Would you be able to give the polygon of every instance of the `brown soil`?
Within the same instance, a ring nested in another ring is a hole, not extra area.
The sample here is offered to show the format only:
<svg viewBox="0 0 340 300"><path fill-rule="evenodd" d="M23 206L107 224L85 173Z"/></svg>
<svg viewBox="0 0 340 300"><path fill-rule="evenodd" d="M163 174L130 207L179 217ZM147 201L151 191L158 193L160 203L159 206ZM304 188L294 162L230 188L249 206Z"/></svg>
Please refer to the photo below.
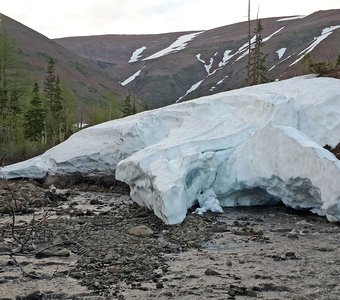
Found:
<svg viewBox="0 0 340 300"><path fill-rule="evenodd" d="M340 299L340 223L330 223L324 218L302 212L297 212L281 206L270 207L226 208L223 214L207 214L200 216L190 213L181 225L166 226L150 212L132 202L125 187L95 191L83 191L74 188L61 190L54 188L45 189L33 182L25 181L0 182L0 299L85 299L89 300L110 299L328 299ZM14 227L12 208L15 212ZM15 197L16 204L10 204Z"/></svg>

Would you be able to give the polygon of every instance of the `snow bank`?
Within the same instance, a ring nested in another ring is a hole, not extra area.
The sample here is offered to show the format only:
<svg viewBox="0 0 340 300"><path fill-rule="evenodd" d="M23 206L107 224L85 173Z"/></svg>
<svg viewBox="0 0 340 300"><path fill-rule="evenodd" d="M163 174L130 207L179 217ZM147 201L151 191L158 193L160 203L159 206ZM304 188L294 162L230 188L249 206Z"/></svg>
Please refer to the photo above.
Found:
<svg viewBox="0 0 340 300"><path fill-rule="evenodd" d="M122 119L105 123L82 130L72 136L66 141L33 159L0 169L0 176L10 178L20 177L41 178L48 173L112 173L116 170L116 178L130 184L132 200L149 208L167 224L181 223L188 209L198 202L202 208L196 212L201 213L207 210L221 211L221 206L269 204L282 200L287 206L308 209L333 221L340 220L340 163L332 154L321 147L326 144L336 147L340 136L340 81L336 79L299 77L288 80L226 92L142 113Z"/></svg>
<svg viewBox="0 0 340 300"><path fill-rule="evenodd" d="M308 209L320 215L326 215L330 221L340 220L340 161L331 153L323 148L296 129L291 127L279 126L267 126L259 130L233 153L228 164L224 163L217 176L218 180L214 183L213 187L222 206L249 205L267 204L279 199L287 206L299 209ZM262 192L259 197L254 197L252 193L239 193L240 190L244 190Z"/></svg>

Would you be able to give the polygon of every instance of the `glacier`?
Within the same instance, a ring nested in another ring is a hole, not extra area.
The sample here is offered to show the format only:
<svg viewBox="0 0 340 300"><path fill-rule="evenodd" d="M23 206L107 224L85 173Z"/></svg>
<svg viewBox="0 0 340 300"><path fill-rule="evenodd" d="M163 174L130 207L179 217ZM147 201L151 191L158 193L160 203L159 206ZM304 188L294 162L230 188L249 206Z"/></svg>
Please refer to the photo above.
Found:
<svg viewBox="0 0 340 300"><path fill-rule="evenodd" d="M222 207L244 205L262 205L275 204L281 201L287 206L297 209L307 209L332 221L340 221L340 162L333 154L322 147L327 144L334 147L340 142L340 80L329 78L317 78L313 76L303 76L286 80L234 90L200 98L89 127L74 134L67 140L42 154L29 160L0 168L0 178L43 178L48 175L81 173L86 174L110 174L130 185L132 200L150 209L167 224L176 224L183 221L189 208L197 204L201 206L196 213L203 213L208 210L222 212Z"/></svg>

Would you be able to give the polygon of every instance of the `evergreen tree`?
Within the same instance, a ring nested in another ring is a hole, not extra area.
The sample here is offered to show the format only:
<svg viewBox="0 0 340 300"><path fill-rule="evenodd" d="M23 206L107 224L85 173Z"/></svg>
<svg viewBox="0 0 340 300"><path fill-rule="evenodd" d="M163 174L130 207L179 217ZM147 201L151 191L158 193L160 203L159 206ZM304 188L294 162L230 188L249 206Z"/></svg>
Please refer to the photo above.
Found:
<svg viewBox="0 0 340 300"><path fill-rule="evenodd" d="M108 94L106 100L108 108L107 111L108 111L108 115L107 120L111 120L116 119L121 117L121 112L119 108L119 106L118 99L113 95Z"/></svg>
<svg viewBox="0 0 340 300"><path fill-rule="evenodd" d="M19 67L17 56L17 49L14 42L8 35L5 26L0 16L0 116L7 115L8 113L15 114L20 113L20 105L19 100L23 93L25 89L25 83L22 79L24 76L18 71L21 71Z"/></svg>
<svg viewBox="0 0 340 300"><path fill-rule="evenodd" d="M60 81L59 77L55 75L55 66L54 59L50 58L47 69L47 73L45 77L44 86L44 92L46 100L45 107L46 112L45 133L45 142L52 145L57 143L61 141L63 134L62 129L63 125L61 115L62 117L62 102Z"/></svg>
<svg viewBox="0 0 340 300"><path fill-rule="evenodd" d="M131 95L129 94L125 99L123 102L121 112L122 110L123 116L124 117L134 114L133 113L133 108L131 104Z"/></svg>
<svg viewBox="0 0 340 300"><path fill-rule="evenodd" d="M338 68L340 67L340 54L338 54L335 66Z"/></svg>
<svg viewBox="0 0 340 300"><path fill-rule="evenodd" d="M256 26L254 31L256 39L250 50L250 61L249 70L248 85L254 85L268 82L269 81L267 77L266 59L267 55L262 52L262 49L264 45L261 35L263 27L259 19Z"/></svg>
<svg viewBox="0 0 340 300"><path fill-rule="evenodd" d="M144 111L150 110L149 109L148 105L146 101L144 101L144 106L143 107Z"/></svg>
<svg viewBox="0 0 340 300"><path fill-rule="evenodd" d="M63 135L60 140L64 140L67 138L73 133L76 128L74 126L76 122L75 112L75 108L76 104L75 105L76 98L73 92L65 87L62 83L60 86L61 90L62 109L61 113L62 127L61 131Z"/></svg>
<svg viewBox="0 0 340 300"><path fill-rule="evenodd" d="M35 83L33 89L33 93L29 108L25 115L25 137L32 141L42 142L42 140L44 133L45 121L44 123L45 117L45 113L40 96L38 83Z"/></svg>
<svg viewBox="0 0 340 300"><path fill-rule="evenodd" d="M137 113L136 100L134 96L133 101L133 102L131 110L131 114L136 114Z"/></svg>
<svg viewBox="0 0 340 300"><path fill-rule="evenodd" d="M22 97L26 88L26 81L18 60L18 52L14 42L7 33L4 21L0 14L0 162L9 158L16 154L16 150L22 146L24 137L23 132L24 125L20 107L21 107Z"/></svg>

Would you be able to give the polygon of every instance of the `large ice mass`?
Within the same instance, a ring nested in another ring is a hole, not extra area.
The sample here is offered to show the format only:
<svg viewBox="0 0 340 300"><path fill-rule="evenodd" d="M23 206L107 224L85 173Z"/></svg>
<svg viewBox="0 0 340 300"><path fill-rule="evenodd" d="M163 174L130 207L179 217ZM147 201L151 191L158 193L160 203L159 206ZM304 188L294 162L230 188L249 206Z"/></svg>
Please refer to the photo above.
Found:
<svg viewBox="0 0 340 300"><path fill-rule="evenodd" d="M168 225L182 222L189 208L197 203L202 207L196 211L200 213L210 210L220 212L224 206L273 204L281 201L290 207L309 210L326 217L331 221L340 221L340 161L332 154L321 147L327 144L334 147L340 142L340 79L317 78L305 76L278 82L249 87L213 95L112 121L81 130L62 143L33 159L1 168L0 176L10 179L19 177L42 178L48 174L97 173L115 174L116 178L129 184L132 199L138 203L149 208Z"/></svg>

